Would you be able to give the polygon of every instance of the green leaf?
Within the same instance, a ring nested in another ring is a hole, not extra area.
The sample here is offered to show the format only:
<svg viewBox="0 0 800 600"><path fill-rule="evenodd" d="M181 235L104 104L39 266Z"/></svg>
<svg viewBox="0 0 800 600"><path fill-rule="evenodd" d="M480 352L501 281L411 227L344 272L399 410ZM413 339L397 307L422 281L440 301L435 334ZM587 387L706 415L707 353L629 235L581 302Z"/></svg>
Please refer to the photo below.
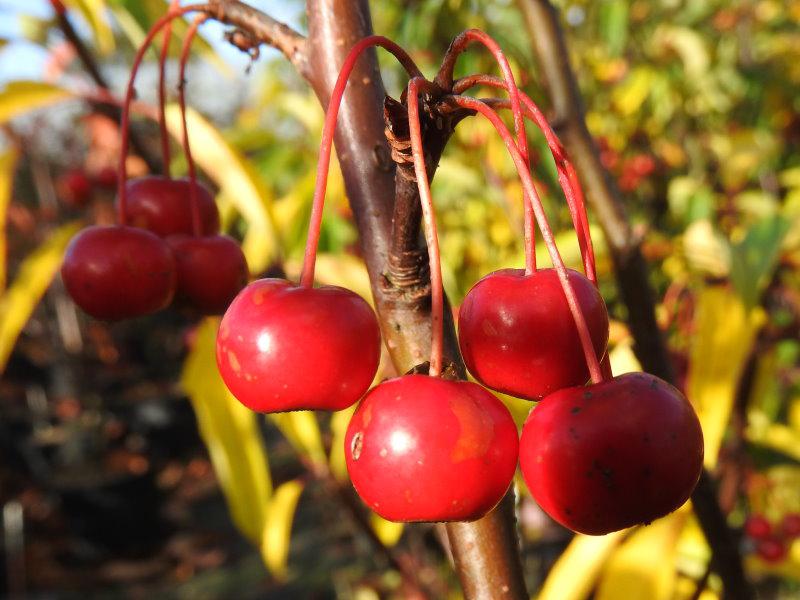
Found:
<svg viewBox="0 0 800 600"><path fill-rule="evenodd" d="M600 3L600 28L602 35L611 55L616 56L620 55L625 48L628 40L629 18L629 4L628 0L608 0Z"/></svg>
<svg viewBox="0 0 800 600"><path fill-rule="evenodd" d="M297 504L305 485L299 480L293 480L281 484L276 490L268 504L266 513L267 517L261 538L260 551L265 564L275 578L279 580L285 580L291 535L291 529Z"/></svg>
<svg viewBox="0 0 800 600"><path fill-rule="evenodd" d="M0 91L0 125L27 113L73 97L72 93L55 85L33 81L10 81Z"/></svg>
<svg viewBox="0 0 800 600"><path fill-rule="evenodd" d="M226 387L217 369L215 353L217 331L219 320L215 318L207 318L198 326L195 344L184 363L181 381L195 411L201 436L205 443L218 480L225 496L234 524L254 544L261 545L267 516L266 511L272 487L267 455L258 425L258 416L236 400Z"/></svg>
<svg viewBox="0 0 800 600"><path fill-rule="evenodd" d="M3 371L19 335L61 265L64 253L70 240L81 227L78 223L73 222L62 226L50 234L40 246L24 259L12 284L0 298L0 372Z"/></svg>
<svg viewBox="0 0 800 600"><path fill-rule="evenodd" d="M756 306L764 289L769 282L778 260L784 236L789 230L790 224L781 214L776 214L761 220L751 227L743 240L732 247L731 260L731 279L737 291L748 308Z"/></svg>

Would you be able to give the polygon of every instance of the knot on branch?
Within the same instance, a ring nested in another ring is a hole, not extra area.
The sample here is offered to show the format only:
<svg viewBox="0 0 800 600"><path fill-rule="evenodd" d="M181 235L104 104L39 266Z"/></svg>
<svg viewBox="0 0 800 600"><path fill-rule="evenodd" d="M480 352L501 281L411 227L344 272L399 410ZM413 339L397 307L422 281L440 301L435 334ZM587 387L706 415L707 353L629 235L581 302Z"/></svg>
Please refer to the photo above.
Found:
<svg viewBox="0 0 800 600"><path fill-rule="evenodd" d="M261 41L253 34L241 28L236 28L225 32L224 36L226 41L250 57L252 63L259 58Z"/></svg>
<svg viewBox="0 0 800 600"><path fill-rule="evenodd" d="M427 247L421 247L417 246L412 249L407 249L390 253L388 259L388 272L384 273L384 291L389 295L401 296L404 301L417 302L421 299L431 295L429 265L427 251Z"/></svg>
<svg viewBox="0 0 800 600"><path fill-rule="evenodd" d="M384 102L385 135L389 145L392 159L397 164L397 174L410 182L416 182L416 176L414 172L412 150L408 120L408 112L406 106L386 95ZM425 126L423 122L423 136Z"/></svg>

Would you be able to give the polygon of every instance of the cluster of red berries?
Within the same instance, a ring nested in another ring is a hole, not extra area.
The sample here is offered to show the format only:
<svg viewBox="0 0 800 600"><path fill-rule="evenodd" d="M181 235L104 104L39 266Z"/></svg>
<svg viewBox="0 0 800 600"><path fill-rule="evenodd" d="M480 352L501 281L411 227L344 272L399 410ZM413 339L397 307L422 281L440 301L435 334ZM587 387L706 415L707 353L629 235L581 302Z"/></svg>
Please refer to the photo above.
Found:
<svg viewBox="0 0 800 600"><path fill-rule="evenodd" d="M240 401L255 411L340 410L360 401L345 435L345 457L351 481L364 502L383 517L396 521L449 521L478 519L494 507L508 490L519 459L524 478L538 502L555 520L576 531L598 535L652 520L675 510L689 497L699 477L703 459L703 437L696 414L681 392L657 378L640 372L609 379L600 375L599 356L607 370L608 314L594 282L576 271L556 268L499 271L486 276L470 290L459 312L459 343L468 370L485 387L538 402L524 425L521 441L509 411L501 401L478 383L441 379L441 278L431 199L422 152L417 96L424 83L406 53L386 39L375 35L356 44L342 67L327 113L306 258L299 286L276 278L251 283L235 299L221 321L217 342L217 363L225 384ZM313 287L313 266L333 132L346 80L359 53L376 44L396 55L412 75L407 94L412 147L431 261L433 334L429 375L411 374L384 381L365 394L377 372L381 331L371 307L353 292L339 287ZM453 95L449 100L480 112L466 97ZM488 41L484 33L466 32L464 40ZM512 142L509 149L516 161L524 161L520 147ZM521 172L528 198L536 195L531 181ZM587 231L583 220L576 229Z"/></svg>
<svg viewBox="0 0 800 600"><path fill-rule="evenodd" d="M282 279L262 279L249 284L231 302L220 323L216 350L219 373L234 396L254 411L341 410L359 402L345 434L345 458L352 483L363 500L380 515L393 521L452 521L479 519L496 505L510 487L518 461L533 496L554 519L577 532L601 534L658 518L679 507L692 492L702 469L703 440L699 422L689 403L676 388L648 374L627 374L612 379L607 357L608 315L596 285L594 257L584 203L575 171L538 107L517 88L508 61L494 40L472 29L454 39L435 84L426 80L403 48L380 36L365 37L350 50L334 87L325 120L305 258L299 285ZM349 75L362 51L374 46L381 46L397 57L411 77L406 92L411 148L430 260L432 340L428 375L410 374L382 382L368 392L378 368L382 334L372 308L352 291L333 286L314 287L314 268L336 120ZM231 239L218 235L219 219L211 195L194 180L184 116L184 143L191 179L145 178L119 184L120 226L87 228L72 241L62 271L69 292L83 309L99 318L116 319L152 312L167 305L175 293L208 314L223 310L245 281L247 269L240 248ZM440 95L447 90L441 101L486 116L503 138L523 184L526 213L526 268L488 274L469 291L459 313L459 343L467 367L479 383L442 378L443 290L435 218L422 144L419 95ZM554 157L584 261L585 276L564 266L530 173L524 118L532 119L543 132ZM483 43L495 56L505 79L479 75L452 82L454 58L473 42ZM507 89L514 114L516 141L490 104L462 94L476 84ZM521 439L506 405L481 385L537 402L524 425ZM134 74L147 46L159 30L192 8L173 7L152 29L135 59L121 127L125 136ZM536 269L533 239L535 217L555 267ZM187 33L181 65L181 81L189 42L202 18ZM124 140L120 172L124 174Z"/></svg>
<svg viewBox="0 0 800 600"><path fill-rule="evenodd" d="M61 272L66 289L74 300L85 312L99 319L116 320L146 315L167 307L171 303L192 309L202 314L221 314L248 281L248 269L245 257L236 241L219 233L220 223L216 204L210 191L196 180L186 129L183 86L178 87L184 125L184 148L190 172L189 179L174 179L169 176L170 154L164 116L164 62L169 41L169 31L165 33L161 64L160 115L163 156L166 175L137 178L125 181L129 115L135 77L143 56L158 31L169 23L172 17L165 17L152 29L138 51L132 69L122 116L122 142L118 183L118 225L89 227L80 232L68 246ZM183 82L188 50L198 25L193 25L186 37L180 67L180 78ZM83 179L72 177L72 187L84 192Z"/></svg>
<svg viewBox="0 0 800 600"><path fill-rule="evenodd" d="M67 290L76 303L87 313L99 319L116 320L141 316L164 308L174 301L181 306L188 306L204 314L221 314L247 282L248 272L245 257L235 240L219 233L219 217L215 202L207 188L199 183L194 184L201 214L202 235L193 235L190 194L192 184L187 180L152 176L126 181L128 201L127 214L131 225L95 226L84 229L71 242L67 250L61 272Z"/></svg>
<svg viewBox="0 0 800 600"><path fill-rule="evenodd" d="M753 543L756 554L763 560L770 563L780 563L786 559L788 552L787 544L800 537L800 513L791 512L784 515L776 527L764 516L759 514L754 514L748 517L744 525L744 533Z"/></svg>

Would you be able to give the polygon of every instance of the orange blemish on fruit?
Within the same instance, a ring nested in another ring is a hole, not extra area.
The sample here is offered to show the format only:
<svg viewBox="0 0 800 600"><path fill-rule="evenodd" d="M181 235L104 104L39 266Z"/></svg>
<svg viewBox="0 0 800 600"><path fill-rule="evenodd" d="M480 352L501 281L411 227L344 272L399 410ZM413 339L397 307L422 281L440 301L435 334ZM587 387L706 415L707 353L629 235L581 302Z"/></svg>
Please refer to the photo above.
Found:
<svg viewBox="0 0 800 600"><path fill-rule="evenodd" d="M460 428L459 436L454 445L451 454L451 459L455 462L483 456L489 449L494 438L494 425L491 419L480 408L472 398L459 398L450 400L450 409L459 422Z"/></svg>
<svg viewBox="0 0 800 600"><path fill-rule="evenodd" d="M235 373L239 374L241 370L241 366L234 352L228 350L227 355L228 361L232 369Z"/></svg>
<svg viewBox="0 0 800 600"><path fill-rule="evenodd" d="M262 289L258 289L252 294L251 298L254 305L259 305L263 304L265 296L267 295L267 290Z"/></svg>

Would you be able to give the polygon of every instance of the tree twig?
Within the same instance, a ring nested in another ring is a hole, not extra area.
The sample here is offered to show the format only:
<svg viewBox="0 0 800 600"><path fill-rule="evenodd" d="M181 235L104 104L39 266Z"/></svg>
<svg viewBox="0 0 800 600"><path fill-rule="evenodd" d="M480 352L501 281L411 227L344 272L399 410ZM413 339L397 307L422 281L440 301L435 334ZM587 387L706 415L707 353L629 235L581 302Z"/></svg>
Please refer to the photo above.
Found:
<svg viewBox="0 0 800 600"><path fill-rule="evenodd" d="M634 340L634 350L644 369L668 381L674 381L674 374L665 344L655 318L654 294L649 281L648 268L640 250L640 241L633 232L624 210L619 190L603 168L598 153L585 122L583 105L575 76L570 65L568 52L556 9L546 0L516 0L525 18L545 86L549 90L554 115L552 121L575 164L595 214L603 230L614 265L620 295L629 313L629 324ZM748 600L754 598L754 591L745 576L735 541L717 501L712 478L704 472L692 497L694 508L713 554L713 567L723 580L726 598Z"/></svg>
<svg viewBox="0 0 800 600"><path fill-rule="evenodd" d="M51 0L51 4L54 10L59 27L67 41L73 46L85 70L98 87L110 93L110 88L105 78L100 71L92 53L86 46L76 32L68 18L66 9L60 0ZM136 131L131 130L130 135L130 142L135 151L145 162L151 172L162 172L161 162ZM114 121L119 122L121 114L120 108L106 103L92 102L96 110Z"/></svg>

